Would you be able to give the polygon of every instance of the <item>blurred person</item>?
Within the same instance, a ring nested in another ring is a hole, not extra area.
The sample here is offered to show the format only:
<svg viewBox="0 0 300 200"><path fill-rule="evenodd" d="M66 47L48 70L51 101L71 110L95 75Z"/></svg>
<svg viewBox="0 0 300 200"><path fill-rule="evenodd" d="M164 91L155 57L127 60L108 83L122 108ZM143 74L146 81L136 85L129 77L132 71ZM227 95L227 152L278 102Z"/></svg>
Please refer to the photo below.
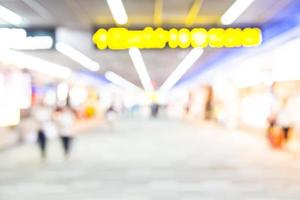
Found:
<svg viewBox="0 0 300 200"><path fill-rule="evenodd" d="M47 142L48 140L46 131L48 123L51 121L52 121L52 109L43 103L43 102L36 106L32 108L32 115L34 119L37 123L37 131L36 129L37 135L37 141L41 154L41 156L43 160L46 159L46 154Z"/></svg>
<svg viewBox="0 0 300 200"><path fill-rule="evenodd" d="M267 121L268 125L267 132L267 137L270 142L272 146L272 147L277 148L282 148L283 144L283 140L284 140L283 136L279 130L278 132L277 123L277 119L276 121L277 116L276 115L273 111L268 118Z"/></svg>
<svg viewBox="0 0 300 200"><path fill-rule="evenodd" d="M213 92L214 94L212 86L207 86L207 97L205 103L205 120L212 120L214 116L214 103L213 100L214 102Z"/></svg>
<svg viewBox="0 0 300 200"><path fill-rule="evenodd" d="M37 139L39 147L41 152L41 156L44 161L46 158L46 149L47 141L47 137L44 130L42 129L38 129L38 134Z"/></svg>
<svg viewBox="0 0 300 200"><path fill-rule="evenodd" d="M283 136L284 142L286 143L290 137L290 133L292 128L292 119L290 107L289 103L289 99L288 98L284 98L281 106L277 114L276 121L276 122L280 128Z"/></svg>
<svg viewBox="0 0 300 200"><path fill-rule="evenodd" d="M151 109L151 115L154 119L155 118L158 116L159 110L159 104L155 102L154 102L150 105Z"/></svg>
<svg viewBox="0 0 300 200"><path fill-rule="evenodd" d="M267 119L268 126L267 130L267 134L270 135L271 135L274 128L276 124L276 114L272 112Z"/></svg>
<svg viewBox="0 0 300 200"><path fill-rule="evenodd" d="M55 114L55 118L57 122L58 126L58 130L60 137L64 153L64 155L66 159L70 157L69 156L71 150L73 139L73 127L75 123L75 114L73 110L68 106L67 107L59 108L57 110Z"/></svg>
<svg viewBox="0 0 300 200"><path fill-rule="evenodd" d="M186 104L185 109L186 115L189 115L191 113L191 109L193 102L193 93L190 91L188 94L188 100Z"/></svg>
<svg viewBox="0 0 300 200"><path fill-rule="evenodd" d="M106 118L108 122L112 122L116 117L117 111L115 108L114 104L111 104L108 108L105 113Z"/></svg>
<svg viewBox="0 0 300 200"><path fill-rule="evenodd" d="M284 139L283 135L279 129L278 128L277 117L280 107L278 100L275 95L274 90L276 86L274 82L270 87L269 89L269 93L271 98L271 110L270 114L267 119L267 126L268 124L267 131L267 137L273 148L282 148Z"/></svg>

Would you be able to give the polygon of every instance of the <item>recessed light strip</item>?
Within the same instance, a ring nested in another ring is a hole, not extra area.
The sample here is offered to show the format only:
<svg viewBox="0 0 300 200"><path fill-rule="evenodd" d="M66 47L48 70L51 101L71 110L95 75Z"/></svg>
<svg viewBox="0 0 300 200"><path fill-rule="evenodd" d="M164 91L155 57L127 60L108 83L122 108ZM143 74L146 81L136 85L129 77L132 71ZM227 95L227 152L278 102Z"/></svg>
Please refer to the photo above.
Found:
<svg viewBox="0 0 300 200"><path fill-rule="evenodd" d="M0 18L6 21L11 24L16 25L17 25L21 24L23 20L21 16L12 11L5 7L1 5L0 6Z"/></svg>
<svg viewBox="0 0 300 200"><path fill-rule="evenodd" d="M160 91L166 91L171 89L177 82L186 72L198 59L203 53L205 51L201 48L193 48L189 53L184 59L178 66L175 70L163 84L160 88Z"/></svg>
<svg viewBox="0 0 300 200"><path fill-rule="evenodd" d="M236 0L229 9L225 12L221 18L221 23L225 25L227 25L232 24L250 5L256 0Z"/></svg>
<svg viewBox="0 0 300 200"><path fill-rule="evenodd" d="M122 0L107 0L108 5L114 19L116 23L121 24L126 24L128 20L128 17L126 11L122 2Z"/></svg>
<svg viewBox="0 0 300 200"><path fill-rule="evenodd" d="M135 68L138 74L143 86L145 90L149 91L153 90L153 86L148 72L142 57L140 50L137 48L130 48L129 51L129 53Z"/></svg>
<svg viewBox="0 0 300 200"><path fill-rule="evenodd" d="M98 63L92 60L86 56L82 53L70 46L69 45L62 42L57 42L55 48L56 46L57 51L58 51L70 58L82 65L84 67L92 71L98 71L100 67Z"/></svg>
<svg viewBox="0 0 300 200"><path fill-rule="evenodd" d="M124 87L128 89L137 90L141 90L140 88L129 81L127 80L115 73L110 71L109 71L105 73L105 78L110 81L114 84L124 88Z"/></svg>

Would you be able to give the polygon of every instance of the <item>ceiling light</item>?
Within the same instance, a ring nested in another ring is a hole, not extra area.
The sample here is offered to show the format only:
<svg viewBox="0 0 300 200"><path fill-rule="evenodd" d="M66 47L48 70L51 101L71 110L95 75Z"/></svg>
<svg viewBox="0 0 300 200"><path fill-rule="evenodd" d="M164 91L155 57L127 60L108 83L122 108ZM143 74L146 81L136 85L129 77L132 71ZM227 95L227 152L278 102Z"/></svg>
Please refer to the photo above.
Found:
<svg viewBox="0 0 300 200"><path fill-rule="evenodd" d="M110 71L109 71L105 73L105 78L110 81L114 84L120 86L120 87L124 87L128 89L138 90L142 90L141 89L132 83L115 73Z"/></svg>
<svg viewBox="0 0 300 200"><path fill-rule="evenodd" d="M236 0L229 9L225 12L221 18L221 23L225 25L228 25L232 23L248 8L255 0Z"/></svg>
<svg viewBox="0 0 300 200"><path fill-rule="evenodd" d="M163 84L160 88L161 91L166 91L171 89L177 82L186 72L197 60L203 53L205 51L201 48L193 48L189 53L184 59L178 66L175 70Z"/></svg>
<svg viewBox="0 0 300 200"><path fill-rule="evenodd" d="M21 24L23 20L22 21L22 17L12 11L1 5L0 6L0 18L12 24L17 25Z"/></svg>
<svg viewBox="0 0 300 200"><path fill-rule="evenodd" d="M53 39L54 38L49 35L44 35L30 36L26 35L28 34L26 30L22 28L0 28L0 45L1 43L0 49L5 49L26 50L32 50L47 49L51 49L53 46Z"/></svg>
<svg viewBox="0 0 300 200"><path fill-rule="evenodd" d="M107 0L107 2L113 17L116 22L116 23L121 24L126 24L128 20L128 17L125 10L124 6L122 2L122 0Z"/></svg>
<svg viewBox="0 0 300 200"><path fill-rule="evenodd" d="M60 65L55 64L27 54L20 52L12 50L8 50L6 51L1 51L0 56L0 60L9 64L13 64L17 67L18 67L35 71L40 72L47 75L59 78L65 79L69 78L72 72L71 69Z"/></svg>
<svg viewBox="0 0 300 200"><path fill-rule="evenodd" d="M58 51L72 59L80 64L84 67L92 71L96 71L99 70L100 67L98 63L92 60L77 50L70 46L64 43L60 42L57 42L55 46Z"/></svg>
<svg viewBox="0 0 300 200"><path fill-rule="evenodd" d="M16 43L11 47L12 49L21 50L34 50L47 49L51 49L53 45L53 39L49 36L36 36L32 37L27 37L23 39L20 43Z"/></svg>
<svg viewBox="0 0 300 200"><path fill-rule="evenodd" d="M144 88L144 89L149 91L153 90L153 86L148 72L142 57L140 50L137 48L130 48L129 51L129 53L135 68L138 74Z"/></svg>
<svg viewBox="0 0 300 200"><path fill-rule="evenodd" d="M51 49L53 45L53 41L52 37L48 36L27 36L26 30L25 29L17 28L0 28L0 39L1 49L9 49L26 50Z"/></svg>

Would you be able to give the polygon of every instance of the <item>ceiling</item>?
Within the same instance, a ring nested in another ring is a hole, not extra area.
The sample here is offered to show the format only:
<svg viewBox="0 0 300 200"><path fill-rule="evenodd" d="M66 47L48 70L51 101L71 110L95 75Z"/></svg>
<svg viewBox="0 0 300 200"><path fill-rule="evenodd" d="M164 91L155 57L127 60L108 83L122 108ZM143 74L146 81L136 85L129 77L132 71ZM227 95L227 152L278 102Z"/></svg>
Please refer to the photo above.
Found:
<svg viewBox="0 0 300 200"><path fill-rule="evenodd" d="M101 51L96 50L91 42L91 38L93 27L98 26L108 27L115 26L112 16L105 0L0 0L0 4L21 15L24 19L23 27L42 26L59 27L57 34L57 40L66 42L100 64L101 68L99 72L101 74L108 70L115 72L136 84L141 85L138 77L129 56L128 51L113 51L109 50ZM132 27L158 26L171 27L181 27L186 26L186 20L192 7L199 1L199 11L194 15L190 13L192 20L191 26L197 26L220 25L220 17L230 6L235 0L172 0L122 0L129 18L127 26ZM158 88L161 85L181 61L189 51L189 49L170 49L166 48L161 50L141 50L142 54L152 80ZM242 24L251 24L260 25L272 19L272 16L284 7L291 0L283 1L265 0L256 0L241 17L237 20L235 25ZM48 50L46 51L31 51L26 53L75 69L83 69L80 65L54 50ZM206 49L203 55L197 63L204 62L215 55L222 50ZM0 23L5 25L5 21L0 21ZM160 1L163 3L159 6ZM196 63L193 68L197 67Z"/></svg>

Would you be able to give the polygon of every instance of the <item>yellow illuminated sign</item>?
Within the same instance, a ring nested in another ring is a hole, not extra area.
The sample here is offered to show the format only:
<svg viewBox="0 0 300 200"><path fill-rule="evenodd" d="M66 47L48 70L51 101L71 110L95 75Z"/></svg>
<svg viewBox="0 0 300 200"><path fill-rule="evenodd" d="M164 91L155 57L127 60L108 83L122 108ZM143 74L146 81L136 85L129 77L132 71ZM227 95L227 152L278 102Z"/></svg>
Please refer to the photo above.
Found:
<svg viewBox="0 0 300 200"><path fill-rule="evenodd" d="M121 28L99 29L93 36L93 41L99 49L105 49L107 48L117 50L127 49L134 47L142 49L157 48L164 48L167 46L171 48L179 48L198 47L205 48L207 47L218 48L252 47L260 45L262 38L261 30L258 28L243 28L245 29L237 28L213 28L209 29L199 28L195 28L191 30L185 28L179 29L173 28L169 30L165 30L161 28L154 29L150 27L147 27L142 30L129 30L125 28Z"/></svg>

